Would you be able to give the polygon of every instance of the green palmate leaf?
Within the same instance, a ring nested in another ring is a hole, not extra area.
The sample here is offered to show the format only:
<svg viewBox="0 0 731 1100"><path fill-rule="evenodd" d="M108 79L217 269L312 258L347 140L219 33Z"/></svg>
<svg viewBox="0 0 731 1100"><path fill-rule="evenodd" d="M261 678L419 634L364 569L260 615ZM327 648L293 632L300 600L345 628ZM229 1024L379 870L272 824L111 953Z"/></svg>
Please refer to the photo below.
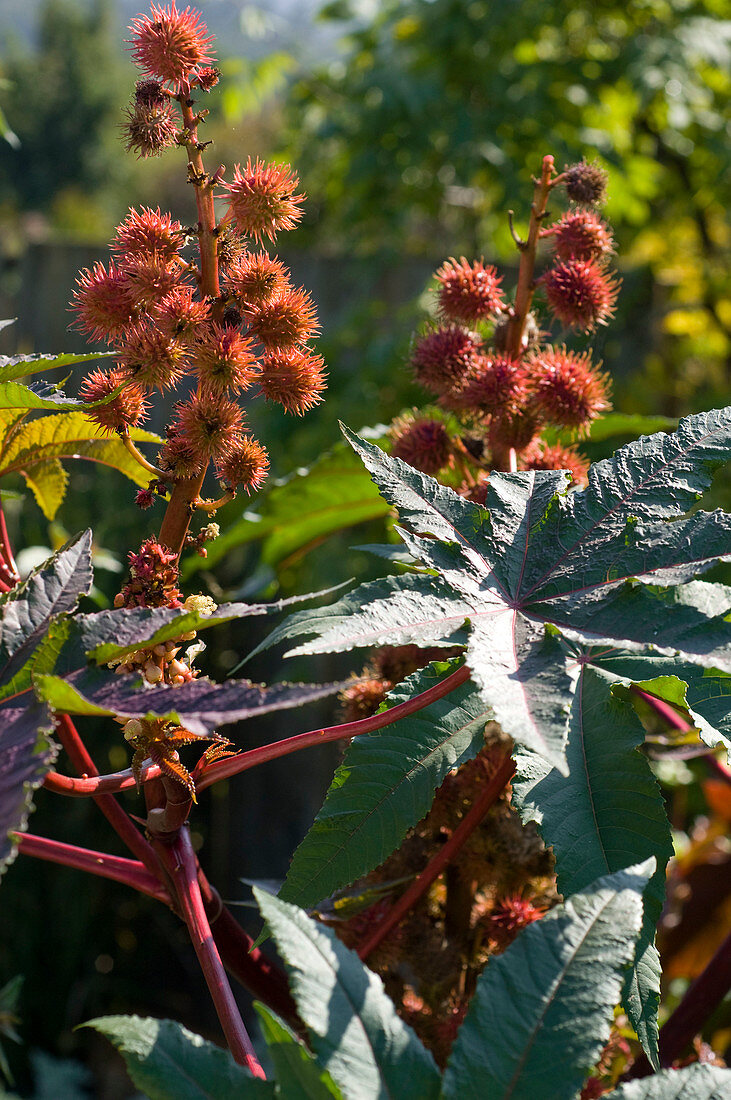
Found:
<svg viewBox="0 0 731 1100"><path fill-rule="evenodd" d="M681 651L687 661L731 670L731 595L717 586L690 580L712 563L731 554L731 516L721 511L683 515L710 482L713 470L731 455L731 409L687 418L674 436L658 435L629 444L611 459L592 466L586 490L567 493L567 475L554 471L491 475L484 509L346 432L383 494L409 528L400 532L408 551L428 570L361 587L328 609L293 617L270 640L312 634L317 638L290 651L294 653L333 651L388 642L431 644L451 638L468 624L467 659L475 680L503 728L517 741L565 771L563 748L574 676L563 640L606 644L636 651L652 648L671 655Z"/></svg>
<svg viewBox="0 0 731 1100"><path fill-rule="evenodd" d="M672 842L663 799L647 759L637 750L644 740L644 730L631 705L612 696L611 688L616 678L583 662L571 708L567 746L568 775L562 775L534 754L519 752L516 758L517 775L513 783L514 798L524 820L536 820L546 844L554 849L559 892L569 898L603 874L614 872L654 855L658 864L645 892L644 916L635 969L627 977L624 999L631 1021L652 1061L659 1067L657 1048L657 1009L659 1002L659 967L654 946L655 929L664 900L665 867L672 853Z"/></svg>
<svg viewBox="0 0 731 1100"><path fill-rule="evenodd" d="M151 1100L250 1100L262 1100L275 1097L274 1083L253 1078L246 1069L236 1064L230 1054L173 1021L129 1016L110 1016L95 1019L83 1025L94 1029L107 1037L123 1057L130 1077L135 1085Z"/></svg>
<svg viewBox="0 0 731 1100"><path fill-rule="evenodd" d="M307 1027L311 1045L320 1065L328 1071L348 1100L435 1100L439 1093L440 1076L432 1058L409 1027L399 1018L378 977L364 966L355 953L347 949L330 930L312 920L301 910L254 887L258 904L288 969L299 1014Z"/></svg>
<svg viewBox="0 0 731 1100"><path fill-rule="evenodd" d="M731 1093L731 1070L697 1063L681 1070L664 1070L653 1077L626 1083L610 1093L606 1094L604 1100L726 1100Z"/></svg>
<svg viewBox="0 0 731 1100"><path fill-rule="evenodd" d="M350 449L341 444L318 459L308 470L299 470L288 478L274 484L259 500L257 513L247 513L209 546L205 567L212 568L231 548L255 541L262 542L261 557L264 564L274 567L290 556L308 547L327 535L388 514L389 508ZM189 573L203 566L201 559L191 558L187 566Z"/></svg>
<svg viewBox="0 0 731 1100"><path fill-rule="evenodd" d="M50 521L54 519L58 509L64 498L68 482L68 476L59 459L53 458L26 468L22 471L24 477L45 517Z"/></svg>
<svg viewBox="0 0 731 1100"><path fill-rule="evenodd" d="M92 352L77 354L64 353L56 355L33 354L8 357L0 355L0 383L12 381L39 373L75 365L84 362L94 361L110 357L114 353L108 351L104 352Z"/></svg>
<svg viewBox="0 0 731 1100"><path fill-rule="evenodd" d="M61 408L69 410L80 410L92 408L99 404L105 403L112 399L112 395L104 398L101 402L87 403L68 396L54 386L46 384L39 385L35 384L25 385L19 382L7 381L0 383L0 408L9 409L32 410L55 410Z"/></svg>
<svg viewBox="0 0 731 1100"><path fill-rule="evenodd" d="M527 927L502 955L492 959L481 977L452 1051L444 1079L444 1097L448 1100L485 1096L485 1100L525 1100L565 1100L576 1095L610 1035L613 1012L620 995L624 969L631 960L642 917L642 892L653 869L651 862L603 877L552 911L539 922Z"/></svg>
<svg viewBox="0 0 731 1100"><path fill-rule="evenodd" d="M230 680L223 684L216 684L201 676L181 685L168 685L151 688L135 676L120 677L103 670L93 668L74 673L64 678L34 671L33 682L37 696L57 711L85 715L104 715L125 718L165 718L201 735L206 735L220 726L278 710L294 708L329 696L343 689L344 683L310 684L276 684L268 687L245 680Z"/></svg>
<svg viewBox="0 0 731 1100"><path fill-rule="evenodd" d="M353 740L334 778L324 804L311 829L295 853L280 897L303 907L312 906L381 864L401 842L407 831L428 813L437 787L452 768L475 756L483 746L485 725L493 716L474 685L467 684L413 715L379 731L363 734ZM456 670L460 661L436 663L413 675L388 694L387 707L393 707L425 691Z"/></svg>
<svg viewBox="0 0 731 1100"><path fill-rule="evenodd" d="M255 1002L254 1007L259 1017L262 1031L274 1068L276 1080L276 1095L285 1100L342 1100L343 1094L327 1071L319 1066L312 1055L286 1024L262 1004Z"/></svg>
<svg viewBox="0 0 731 1100"><path fill-rule="evenodd" d="M4 440L0 454L0 474L15 471L26 471L40 463L56 458L85 458L117 469L139 485L147 484L150 476L129 453L118 438L110 436L81 412L74 411L50 415L26 422ZM137 442L162 442L156 434L139 429L130 429L130 437Z"/></svg>

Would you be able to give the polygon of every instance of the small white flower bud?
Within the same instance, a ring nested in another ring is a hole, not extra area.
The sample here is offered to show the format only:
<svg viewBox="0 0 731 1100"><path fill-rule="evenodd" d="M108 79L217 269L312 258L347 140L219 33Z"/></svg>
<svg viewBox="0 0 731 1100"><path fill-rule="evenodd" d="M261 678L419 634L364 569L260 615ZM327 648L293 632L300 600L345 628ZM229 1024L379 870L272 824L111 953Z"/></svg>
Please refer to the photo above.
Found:
<svg viewBox="0 0 731 1100"><path fill-rule="evenodd" d="M153 684L159 683L163 678L163 673L159 666L150 661L148 661L144 668L144 676L148 683Z"/></svg>

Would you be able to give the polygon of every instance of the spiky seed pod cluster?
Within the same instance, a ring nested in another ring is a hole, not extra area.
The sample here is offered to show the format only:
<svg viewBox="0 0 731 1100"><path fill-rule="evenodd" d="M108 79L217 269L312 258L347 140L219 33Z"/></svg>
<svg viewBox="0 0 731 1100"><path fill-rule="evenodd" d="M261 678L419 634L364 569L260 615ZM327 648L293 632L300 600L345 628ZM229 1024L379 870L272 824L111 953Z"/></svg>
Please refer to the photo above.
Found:
<svg viewBox="0 0 731 1100"><path fill-rule="evenodd" d="M199 292L201 273L184 251L195 234L158 208L131 209L112 239L113 261L81 271L72 305L76 326L94 341L106 341L117 355L118 363L109 373L93 372L82 386L86 401L97 402L122 385L112 401L89 411L89 416L105 431L123 433L144 420L148 394L174 389L191 374L197 383L194 395L179 403L158 463L168 482L199 477L211 460L228 491L257 489L266 477L269 462L264 448L248 434L239 400L251 390L298 416L320 402L326 383L324 364L309 345L319 329L311 295L293 284L286 266L260 246L299 222L305 195L298 193L298 178L290 167L249 158L244 166L237 165L229 182L220 169L204 186L219 188L228 208L215 230L222 297L207 298ZM212 65L211 37L197 12L178 9L174 1L132 21L129 48L144 77L138 83L126 126L128 147L145 156L188 141L192 90L209 91L219 79ZM204 112L194 117L196 126L202 123ZM152 502L143 492L141 506Z"/></svg>
<svg viewBox="0 0 731 1100"><path fill-rule="evenodd" d="M432 476L453 463L453 443L445 426L441 421L429 417L405 416L395 422L391 429L392 445L392 455L403 460L417 469Z"/></svg>

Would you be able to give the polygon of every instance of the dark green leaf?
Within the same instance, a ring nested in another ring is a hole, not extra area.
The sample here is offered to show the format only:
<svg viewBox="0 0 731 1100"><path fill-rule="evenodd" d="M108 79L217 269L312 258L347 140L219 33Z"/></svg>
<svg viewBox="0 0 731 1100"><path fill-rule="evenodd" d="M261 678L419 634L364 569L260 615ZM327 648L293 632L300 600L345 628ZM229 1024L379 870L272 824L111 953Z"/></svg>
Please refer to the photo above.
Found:
<svg viewBox="0 0 731 1100"><path fill-rule="evenodd" d="M439 1093L440 1075L432 1059L413 1032L399 1017L378 976L367 969L355 953L347 949L330 930L312 920L302 911L254 887L255 896L287 967L299 1013L307 1027L312 1047L320 1065L327 1069L348 1100L435 1100Z"/></svg>
<svg viewBox="0 0 731 1100"><path fill-rule="evenodd" d="M610 1093L605 1095L604 1100L726 1100L731 1093L731 1070L697 1063L679 1070L665 1070L652 1077L626 1083Z"/></svg>
<svg viewBox="0 0 731 1100"><path fill-rule="evenodd" d="M480 979L451 1054L444 1079L444 1098L451 1100L482 1096L497 1100L539 1097L543 1100L562 1100L575 1096L609 1037L615 1007L619 999L624 969L633 957L635 940L642 920L642 893L652 869L649 863L603 877L525 929L501 956L492 958Z"/></svg>
<svg viewBox="0 0 731 1100"><path fill-rule="evenodd" d="M74 365L79 363L94 361L110 357L113 353L107 351L76 354L63 353L56 355L33 354L29 355L19 355L10 357L0 356L0 383L12 381L39 373Z"/></svg>
<svg viewBox="0 0 731 1100"><path fill-rule="evenodd" d="M207 1041L176 1022L133 1016L108 1016L92 1020L81 1026L93 1028L107 1037L123 1057L132 1082L151 1100L256 1100L275 1097L274 1084L253 1077L246 1069L236 1064L229 1053Z"/></svg>
<svg viewBox="0 0 731 1100"><path fill-rule="evenodd" d="M476 755L484 744L485 724L494 717L475 687L468 683L417 713L379 731L363 734L353 740L334 778L324 804L311 829L295 853L280 897L303 907L310 907L382 863L400 843L408 830L428 814L436 789L450 770ZM389 709L427 690L456 670L459 662L434 664L410 677L387 695Z"/></svg>
<svg viewBox="0 0 731 1100"><path fill-rule="evenodd" d="M262 1004L255 1002L254 1007L259 1017L262 1031L274 1067L277 1086L275 1094L285 1100L343 1100L343 1095L328 1072L320 1067L304 1045L280 1019Z"/></svg>

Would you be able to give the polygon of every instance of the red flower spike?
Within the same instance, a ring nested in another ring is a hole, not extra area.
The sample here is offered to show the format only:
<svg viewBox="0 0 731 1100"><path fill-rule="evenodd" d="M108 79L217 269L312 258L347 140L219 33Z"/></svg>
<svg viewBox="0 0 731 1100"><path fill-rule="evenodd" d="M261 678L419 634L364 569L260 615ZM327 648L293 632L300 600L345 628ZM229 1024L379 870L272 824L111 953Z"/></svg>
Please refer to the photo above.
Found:
<svg viewBox="0 0 731 1100"><path fill-rule="evenodd" d="M140 254L131 256L124 261L123 269L129 294L135 305L148 308L156 305L167 295L181 285L182 275L180 267L161 257Z"/></svg>
<svg viewBox="0 0 731 1100"><path fill-rule="evenodd" d="M107 371L94 370L84 380L80 388L80 398L86 402L95 402L103 399L125 382L124 388L110 401L92 410L88 410L86 415L103 429L111 434L123 429L137 425L145 417L148 405L142 392L133 384L129 382L129 375L118 367Z"/></svg>
<svg viewBox="0 0 731 1100"><path fill-rule="evenodd" d="M572 476L572 484L579 485L585 483L589 465L588 461L572 447L548 446L537 441L529 446L520 458L519 467L526 470L568 470Z"/></svg>
<svg viewBox="0 0 731 1100"><path fill-rule="evenodd" d="M211 457L222 460L235 448L236 436L242 426L243 416L241 409L234 403L225 399L215 398L207 394L195 394L186 402L179 403L176 407L176 418L175 425L177 437L185 441L199 459L206 460Z"/></svg>
<svg viewBox="0 0 731 1100"><path fill-rule="evenodd" d="M614 251L614 243L606 225L594 212L588 209L577 209L566 212L561 219L546 231L546 235L553 236L556 255L560 260L569 260L573 258L586 260L606 256Z"/></svg>
<svg viewBox="0 0 731 1100"><path fill-rule="evenodd" d="M100 340L111 341L120 336L135 315L135 308L124 273L111 262L108 270L100 263L96 263L92 269L85 269L80 272L71 308L77 312L75 327L87 334L95 341Z"/></svg>
<svg viewBox="0 0 731 1100"><path fill-rule="evenodd" d="M618 280L605 272L594 260L581 260L573 259L558 263L544 274L540 281L544 288L549 306L557 319L562 323L589 332L600 324L605 324L613 315L619 288Z"/></svg>
<svg viewBox="0 0 731 1100"><path fill-rule="evenodd" d="M178 89L189 82L195 68L201 66L208 66L213 59L210 48L213 37L207 34L207 26L201 22L199 13L187 8L182 12L177 11L175 0L168 7L152 5L150 15L135 17L130 26L131 36L130 47L136 64L147 74L175 84Z"/></svg>
<svg viewBox="0 0 731 1100"><path fill-rule="evenodd" d="M187 342L193 342L202 330L206 329L209 320L210 310L208 301L194 300L194 289L189 286L180 286L163 297L154 309L155 327L169 339L177 339Z"/></svg>
<svg viewBox="0 0 731 1100"><path fill-rule="evenodd" d="M193 352L193 368L200 379L204 390L213 397L224 397L230 391L237 393L250 387L257 376L258 365L252 341L242 336L236 328L213 324Z"/></svg>
<svg viewBox="0 0 731 1100"><path fill-rule="evenodd" d="M230 215L241 232L259 242L265 237L273 241L279 231L292 229L302 217L301 205L306 196L294 194L300 180L288 165L267 164L258 158L253 164L249 157L243 172L240 165L236 164L233 181L221 183L229 191Z"/></svg>
<svg viewBox="0 0 731 1100"><path fill-rule="evenodd" d="M242 307L269 303L273 297L291 288L286 267L277 258L271 259L266 251L256 253L247 253L235 260L228 269L225 281L225 289L234 296Z"/></svg>
<svg viewBox="0 0 731 1100"><path fill-rule="evenodd" d="M120 359L131 375L135 384L147 391L155 389L162 391L169 387L176 385L188 370L188 360L185 347L181 342L170 338L156 328L148 328L142 325L137 325L130 328L126 339L120 350Z"/></svg>
<svg viewBox="0 0 731 1100"><path fill-rule="evenodd" d="M511 357L498 355L494 357L480 356L464 381L461 390L448 401L450 406L461 410L478 412L483 415L492 414L510 414L518 411L525 403L527 398L526 375L523 366Z"/></svg>
<svg viewBox="0 0 731 1100"><path fill-rule="evenodd" d="M544 914L542 910L537 908L529 901L517 895L503 898L496 903L489 921L490 932L501 943L512 939L518 931L527 925L541 918Z"/></svg>
<svg viewBox="0 0 731 1100"><path fill-rule="evenodd" d="M453 258L446 262L435 274L440 285L438 291L439 310L441 314L450 320L470 323L480 318L485 318L504 309L505 302L503 295L499 288L501 280L493 266L485 267L482 261L470 263L462 256L459 261Z"/></svg>
<svg viewBox="0 0 731 1100"><path fill-rule="evenodd" d="M163 261L171 259L176 256L183 243L182 225L168 213L162 214L159 208L155 210L143 207L139 212L132 207L126 218L117 228L115 236L111 243L112 250L122 254L125 259L134 256L154 256Z"/></svg>
<svg viewBox="0 0 731 1100"><path fill-rule="evenodd" d="M417 469L431 476L435 475L439 470L453 462L453 452L451 440L443 422L424 417L394 425L392 456L401 459Z"/></svg>
<svg viewBox="0 0 731 1100"><path fill-rule="evenodd" d="M535 403L548 422L561 426L583 428L609 408L607 377L593 368L590 353L576 354L560 347L546 349L532 355L526 365Z"/></svg>
<svg viewBox="0 0 731 1100"><path fill-rule="evenodd" d="M417 380L425 387L440 395L445 395L460 388L466 377L477 365L480 354L481 342L479 336L458 326L439 327L425 335L416 343L412 355L412 363Z"/></svg>
<svg viewBox="0 0 731 1100"><path fill-rule="evenodd" d="M149 538L141 546L139 552L129 553L130 573L130 581L124 588L122 593L125 607L164 607L175 608L180 606L180 593L177 587L178 576L177 555L159 543L153 538Z"/></svg>
<svg viewBox="0 0 731 1100"><path fill-rule="evenodd" d="M326 388L324 365L322 357L311 354L305 350L293 349L264 357L261 364L261 370L258 380L262 394L266 399L277 402L288 412L298 415L302 415L322 400L321 395Z"/></svg>
<svg viewBox="0 0 731 1100"><path fill-rule="evenodd" d="M135 152L139 160L161 155L164 150L177 144L180 122L179 117L169 102L165 100L161 102L152 102L148 103L140 101L125 109L126 121L121 127L125 138L125 147L128 152Z"/></svg>
<svg viewBox="0 0 731 1100"><path fill-rule="evenodd" d="M216 463L217 475L224 485L233 490L242 487L249 493L258 489L266 478L269 467L269 461L265 448L250 436L243 436L232 443L225 457Z"/></svg>
<svg viewBox="0 0 731 1100"><path fill-rule="evenodd" d="M139 489L135 496L135 502L140 509L144 510L148 509L153 505L155 498L155 494L149 489Z"/></svg>
<svg viewBox="0 0 731 1100"><path fill-rule="evenodd" d="M253 307L247 314L251 330L268 352L285 351L307 342L319 329L316 317L316 309L309 294L301 289L284 290L268 302Z"/></svg>

